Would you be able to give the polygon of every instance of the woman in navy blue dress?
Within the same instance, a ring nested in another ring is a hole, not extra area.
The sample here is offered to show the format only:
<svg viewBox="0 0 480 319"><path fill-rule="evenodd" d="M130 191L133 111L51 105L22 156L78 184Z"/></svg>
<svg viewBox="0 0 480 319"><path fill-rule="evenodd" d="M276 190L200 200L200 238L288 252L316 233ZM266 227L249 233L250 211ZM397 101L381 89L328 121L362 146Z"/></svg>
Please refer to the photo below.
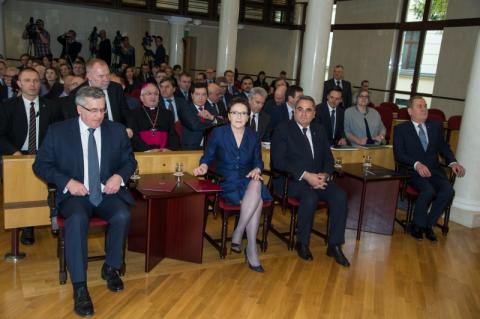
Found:
<svg viewBox="0 0 480 319"><path fill-rule="evenodd" d="M219 127L213 130L210 137L204 154L200 160L201 165L194 170L194 175L204 175L208 170L208 166L215 162L216 172L223 176L224 180L221 184L223 190L222 197L230 204L241 206L240 217L237 227L233 233L231 251L241 253L241 243L246 230L248 244L245 250L245 254L251 269L258 272L263 272L264 270L259 261L256 244L256 239L262 210L263 200L272 200L271 196L262 181L261 172L263 168L261 153L260 142L257 135L250 127L246 127L249 117L249 109L246 99L236 98L230 102L228 116L230 124Z"/></svg>

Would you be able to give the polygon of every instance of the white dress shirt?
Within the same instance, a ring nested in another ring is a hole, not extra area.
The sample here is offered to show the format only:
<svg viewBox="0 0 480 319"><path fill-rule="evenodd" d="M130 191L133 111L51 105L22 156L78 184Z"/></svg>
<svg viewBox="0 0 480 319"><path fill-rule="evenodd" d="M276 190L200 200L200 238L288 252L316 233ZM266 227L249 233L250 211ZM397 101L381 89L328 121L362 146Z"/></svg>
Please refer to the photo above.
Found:
<svg viewBox="0 0 480 319"><path fill-rule="evenodd" d="M88 158L88 141L90 133L88 130L90 128L79 118L80 133L83 155L84 178L83 183L87 190L89 189L89 182L88 169L89 165ZM101 160L101 149L102 145L101 136L101 127L99 127L93 132L97 148L97 153L98 157L99 165L100 166ZM103 192L105 185L101 183L101 191ZM99 172L100 168L99 166Z"/></svg>
<svg viewBox="0 0 480 319"><path fill-rule="evenodd" d="M23 151L28 151L29 134L30 114L31 102L35 103L34 107L35 109L36 119L35 117L36 125L36 148L38 151L39 129L39 97L37 96L34 101L30 101L23 96L22 97L24 103L27 119L27 135L23 145L21 149Z"/></svg>

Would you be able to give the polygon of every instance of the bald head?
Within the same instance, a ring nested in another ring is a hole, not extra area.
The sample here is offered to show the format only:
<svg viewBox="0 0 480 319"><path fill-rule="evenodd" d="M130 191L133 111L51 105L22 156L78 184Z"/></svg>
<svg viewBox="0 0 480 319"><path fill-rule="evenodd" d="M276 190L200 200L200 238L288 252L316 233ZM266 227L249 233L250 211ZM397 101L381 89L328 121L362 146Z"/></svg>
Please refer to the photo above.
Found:
<svg viewBox="0 0 480 319"><path fill-rule="evenodd" d="M220 86L214 83L210 83L208 86L208 98L211 102L216 103L218 103L222 95L222 90Z"/></svg>
<svg viewBox="0 0 480 319"><path fill-rule="evenodd" d="M79 76L72 76L71 78L70 87L70 91L74 90L76 88L82 84L85 80L83 77Z"/></svg>
<svg viewBox="0 0 480 319"><path fill-rule="evenodd" d="M279 105L285 102L285 94L287 87L285 86L278 86L274 93L274 99L276 104Z"/></svg>

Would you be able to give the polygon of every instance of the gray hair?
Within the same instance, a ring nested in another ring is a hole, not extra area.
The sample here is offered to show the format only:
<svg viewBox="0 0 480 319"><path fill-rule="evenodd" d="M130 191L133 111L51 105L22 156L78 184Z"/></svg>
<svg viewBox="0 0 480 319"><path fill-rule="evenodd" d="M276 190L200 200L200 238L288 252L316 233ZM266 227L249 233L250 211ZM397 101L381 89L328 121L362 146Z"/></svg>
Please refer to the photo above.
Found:
<svg viewBox="0 0 480 319"><path fill-rule="evenodd" d="M87 86L82 86L77 92L75 96L75 101L76 105L84 105L85 103L85 98L89 98L96 99L105 98L105 94L103 92L100 88Z"/></svg>
<svg viewBox="0 0 480 319"><path fill-rule="evenodd" d="M268 94L264 88L260 87L255 87L250 90L250 95L249 93L250 98L251 98L256 95L260 95L261 97L265 98L269 95Z"/></svg>

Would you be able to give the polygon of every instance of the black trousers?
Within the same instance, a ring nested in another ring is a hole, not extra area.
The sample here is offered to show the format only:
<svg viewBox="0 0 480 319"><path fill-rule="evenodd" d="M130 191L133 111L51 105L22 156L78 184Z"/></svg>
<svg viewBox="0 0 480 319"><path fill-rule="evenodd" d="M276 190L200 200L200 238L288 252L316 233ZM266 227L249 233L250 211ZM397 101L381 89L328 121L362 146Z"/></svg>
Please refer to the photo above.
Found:
<svg viewBox="0 0 480 319"><path fill-rule="evenodd" d="M105 220L109 223L106 235L105 251L106 255L105 263L116 269L120 269L123 258L123 248L129 228L131 217L129 207L117 194L109 195L103 194L103 199L99 206L95 207L89 201L88 196L82 197L73 196L61 202L59 212L65 219L65 227L64 231L66 258L67 267L70 273L72 283L82 282L86 282L86 275L88 252L88 227L90 218L94 215L99 217Z"/></svg>
<svg viewBox="0 0 480 319"><path fill-rule="evenodd" d="M297 242L308 246L310 241L311 229L313 224L314 216L317 206L319 200L327 201L329 208L329 234L328 241L329 245L342 245L345 241L345 232L347 213L347 195L342 189L335 184L330 182L325 189L313 189L309 184L304 181L298 182L291 182L289 188L289 195L297 198L301 202L298 211Z"/></svg>
<svg viewBox="0 0 480 319"><path fill-rule="evenodd" d="M411 179L410 184L413 187L419 192L419 195L415 202L414 218L413 223L420 227L433 227L443 212L454 196L454 190L447 178L439 175L433 175L430 177L426 178L418 176ZM431 203L430 211L428 214L428 209Z"/></svg>

